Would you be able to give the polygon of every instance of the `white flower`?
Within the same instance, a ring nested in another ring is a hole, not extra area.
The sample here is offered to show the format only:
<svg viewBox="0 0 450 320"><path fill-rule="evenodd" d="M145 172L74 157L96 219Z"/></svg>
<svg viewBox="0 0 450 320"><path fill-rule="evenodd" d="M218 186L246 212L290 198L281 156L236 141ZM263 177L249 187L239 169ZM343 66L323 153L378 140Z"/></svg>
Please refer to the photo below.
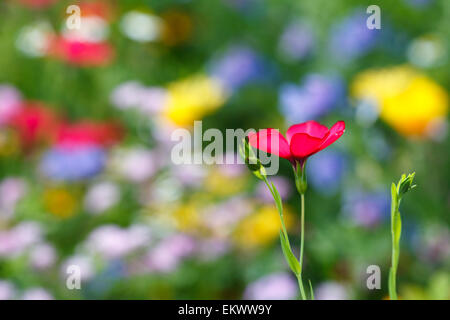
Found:
<svg viewBox="0 0 450 320"><path fill-rule="evenodd" d="M149 42L153 41L158 40L161 34L162 26L162 19L156 16L137 11L130 11L123 16L121 20L120 26L122 31L124 35L133 40L139 42Z"/></svg>
<svg viewBox="0 0 450 320"><path fill-rule="evenodd" d="M45 243L41 243L33 248L30 254L30 262L33 267L37 269L45 269L51 267L54 263L56 259L56 252L53 246Z"/></svg>
<svg viewBox="0 0 450 320"><path fill-rule="evenodd" d="M84 205L86 210L94 214L98 214L103 212L114 206L118 202L120 198L120 192L119 188L116 184L109 182L100 182L90 187L84 199Z"/></svg>
<svg viewBox="0 0 450 320"><path fill-rule="evenodd" d="M32 57L41 57L46 55L50 41L50 36L53 32L52 28L49 22L45 21L39 21L39 22L23 27L19 32L18 37L16 41L16 45L17 49L27 56Z"/></svg>
<svg viewBox="0 0 450 320"><path fill-rule="evenodd" d="M53 297L49 292L42 288L37 287L35 288L31 288L27 290L23 293L22 300L53 300Z"/></svg>

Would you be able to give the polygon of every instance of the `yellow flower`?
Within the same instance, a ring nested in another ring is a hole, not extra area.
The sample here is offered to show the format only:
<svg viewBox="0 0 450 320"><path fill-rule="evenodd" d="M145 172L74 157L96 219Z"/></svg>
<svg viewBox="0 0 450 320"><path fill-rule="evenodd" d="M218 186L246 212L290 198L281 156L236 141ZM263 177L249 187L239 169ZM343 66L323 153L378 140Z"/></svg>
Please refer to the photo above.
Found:
<svg viewBox="0 0 450 320"><path fill-rule="evenodd" d="M58 217L63 218L68 218L74 215L78 205L76 197L66 189L61 187L56 187L45 190L43 199L45 210L50 213Z"/></svg>
<svg viewBox="0 0 450 320"><path fill-rule="evenodd" d="M201 227L201 218L199 214L200 208L195 202L191 201L191 202L181 205L174 211L173 216L175 224L178 230L186 232L197 230Z"/></svg>
<svg viewBox="0 0 450 320"><path fill-rule="evenodd" d="M173 83L168 86L168 90L169 98L166 107L165 114L172 122L179 126L188 126L193 125L193 121L198 120L222 106L225 101L225 94L223 89L219 82L204 75L196 75L180 81Z"/></svg>
<svg viewBox="0 0 450 320"><path fill-rule="evenodd" d="M5 129L0 130L0 156L13 156L15 155L19 152L20 146L19 140L17 134L11 130Z"/></svg>
<svg viewBox="0 0 450 320"><path fill-rule="evenodd" d="M279 238L279 233L281 226L278 212L274 205L267 205L262 207L259 211L245 218L238 226L234 234L234 239L237 244L243 247L251 248L254 247L268 244ZM285 208L284 216L286 227L288 230L293 221L291 212Z"/></svg>
<svg viewBox="0 0 450 320"><path fill-rule="evenodd" d="M220 196L227 196L242 192L246 185L248 176L246 174L234 176L228 176L217 169L212 169L208 174L208 176L205 180L205 187L206 191L212 194Z"/></svg>
<svg viewBox="0 0 450 320"><path fill-rule="evenodd" d="M351 93L353 97L360 99L369 99L377 103L380 113L380 118L395 129L401 134L407 136L424 136L434 129L433 126L437 124L440 120L444 119L448 110L448 96L446 91L431 79L406 65L392 68L377 70L369 70L357 75L351 87Z"/></svg>

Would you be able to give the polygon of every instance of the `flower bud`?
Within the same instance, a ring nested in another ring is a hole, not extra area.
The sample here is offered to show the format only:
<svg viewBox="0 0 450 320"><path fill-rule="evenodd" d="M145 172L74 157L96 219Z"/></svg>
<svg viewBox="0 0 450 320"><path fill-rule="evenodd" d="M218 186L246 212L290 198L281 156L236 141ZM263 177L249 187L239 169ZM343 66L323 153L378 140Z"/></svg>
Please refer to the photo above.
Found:
<svg viewBox="0 0 450 320"><path fill-rule="evenodd" d="M413 185L413 180L415 175L415 171L414 173L410 174L409 173L407 177L404 173L402 176L398 184L398 193L399 197L401 197L410 190L416 187L416 185Z"/></svg>
<svg viewBox="0 0 450 320"><path fill-rule="evenodd" d="M243 139L242 143L239 147L239 152L245 163L252 173L258 178L262 180L264 175L265 177L266 173L266 172L264 167L260 161L255 155L253 150L248 143L247 139Z"/></svg>

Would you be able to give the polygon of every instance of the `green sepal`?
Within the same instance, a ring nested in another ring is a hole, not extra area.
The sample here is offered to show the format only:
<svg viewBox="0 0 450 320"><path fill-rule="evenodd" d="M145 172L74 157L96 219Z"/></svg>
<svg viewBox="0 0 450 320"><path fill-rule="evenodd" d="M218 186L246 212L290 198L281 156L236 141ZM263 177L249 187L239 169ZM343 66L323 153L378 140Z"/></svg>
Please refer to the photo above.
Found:
<svg viewBox="0 0 450 320"><path fill-rule="evenodd" d="M413 181L415 176L415 171L407 176L404 173L402 176L398 184L398 193L399 197L401 197L406 193L416 187L416 185L413 185Z"/></svg>
<svg viewBox="0 0 450 320"><path fill-rule="evenodd" d="M239 146L239 152L245 163L249 169L258 179L263 180L266 175L266 171L264 167L260 161L256 156L252 148L249 144L247 139L245 138L244 138Z"/></svg>

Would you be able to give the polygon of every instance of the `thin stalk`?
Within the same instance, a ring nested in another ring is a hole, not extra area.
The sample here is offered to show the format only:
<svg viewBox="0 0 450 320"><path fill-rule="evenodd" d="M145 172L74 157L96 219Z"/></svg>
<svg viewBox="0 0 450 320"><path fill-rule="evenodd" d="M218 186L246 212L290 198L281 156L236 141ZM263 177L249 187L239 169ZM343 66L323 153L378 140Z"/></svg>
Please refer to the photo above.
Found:
<svg viewBox="0 0 450 320"><path fill-rule="evenodd" d="M307 299L304 288L302 278L301 271L298 273L294 272L297 278L298 283L302 299L307 301ZM303 254L303 236L304 232L303 227L304 223L304 198L302 194L302 205L301 209L302 213L301 212L302 218L302 225L301 246L301 256L300 265L301 267L301 263ZM282 208L278 208L279 214L281 222L282 231L285 238L288 239L287 230L284 222L284 218ZM269 189L275 200L276 198L276 192L272 187L269 182L266 176L263 175L263 180Z"/></svg>
<svg viewBox="0 0 450 320"><path fill-rule="evenodd" d="M397 196L396 198L392 200L393 202L391 210L392 210L391 215L391 221L392 243L392 249L391 266L389 274L389 294L391 300L398 300L397 294L396 285L396 276L398 267L399 259L400 247L399 243L400 237L401 227L399 229L399 224L401 225L399 207L400 201Z"/></svg>
<svg viewBox="0 0 450 320"><path fill-rule="evenodd" d="M282 210L279 212L281 223L283 233L287 238L287 230L285 226L284 217ZM266 185L270 191L274 199L275 199L275 195L273 190L266 176L263 176L263 179Z"/></svg>
<svg viewBox="0 0 450 320"><path fill-rule="evenodd" d="M304 194L301 194L301 235L300 250L300 254L299 261L301 266L303 266L303 261L304 243L304 223L305 217L304 219L305 213L305 198Z"/></svg>
<svg viewBox="0 0 450 320"><path fill-rule="evenodd" d="M297 278L300 291L302 299L303 300L307 300L307 299L303 285L302 277L301 273L297 275Z"/></svg>
<svg viewBox="0 0 450 320"><path fill-rule="evenodd" d="M305 206L305 198L304 194L301 194L301 234L300 251L299 262L302 269L303 269L303 262L304 242L304 226ZM302 271L298 276L298 281L301 294L303 300L307 300L303 285L302 276Z"/></svg>

